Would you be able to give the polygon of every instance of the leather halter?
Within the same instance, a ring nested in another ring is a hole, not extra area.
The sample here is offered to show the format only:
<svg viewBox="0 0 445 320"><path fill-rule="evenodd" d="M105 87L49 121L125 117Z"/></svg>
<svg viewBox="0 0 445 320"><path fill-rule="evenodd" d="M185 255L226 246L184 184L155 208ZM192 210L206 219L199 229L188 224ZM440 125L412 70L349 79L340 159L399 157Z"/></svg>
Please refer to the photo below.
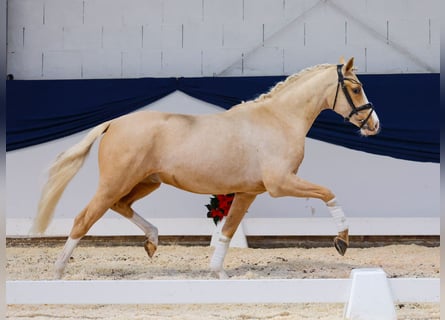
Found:
<svg viewBox="0 0 445 320"><path fill-rule="evenodd" d="M335 97L334 99L333 110L335 110L339 89L340 85L343 92L352 110L348 116L343 119L348 122L352 116L357 114L361 111L370 109L371 110L368 115L358 128L361 128L366 125L374 110L373 104L370 102L358 107L355 106L353 101L346 87L345 82L346 80L354 83L361 84L354 79L345 77L343 76L342 71L343 64L337 65L338 83Z"/></svg>

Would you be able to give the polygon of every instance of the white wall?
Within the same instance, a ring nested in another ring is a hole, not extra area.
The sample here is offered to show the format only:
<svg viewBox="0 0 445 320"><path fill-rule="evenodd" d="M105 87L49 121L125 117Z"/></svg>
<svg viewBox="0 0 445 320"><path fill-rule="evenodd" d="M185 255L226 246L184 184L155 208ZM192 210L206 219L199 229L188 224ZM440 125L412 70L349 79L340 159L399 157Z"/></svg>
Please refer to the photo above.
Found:
<svg viewBox="0 0 445 320"><path fill-rule="evenodd" d="M440 0L415 1L411 0L334 0L133 0L8 0L8 72L18 79L107 78L232 75L271 75L292 74L308 66L323 63L336 63L340 55L356 57L356 63L361 73L439 72L440 58L439 14Z"/></svg>
<svg viewBox="0 0 445 320"><path fill-rule="evenodd" d="M439 164L411 162L352 150L307 138L305 158L298 174L305 179L331 188L343 205L347 216L356 219L360 224L369 223L369 218L421 218L432 218L439 219ZM7 234L12 234L19 230L28 230L24 226L29 226L30 220L35 215L41 187L45 180L45 170L58 154L77 142L84 136L85 132L36 146L9 152L6 156L7 214L10 223L7 227ZM148 219L171 218L205 218L207 212L205 206L209 201L209 196L192 194L164 185L158 190L135 204L135 209ZM327 218L327 226L334 226L323 203L313 199L281 198L275 199L265 194L258 197L249 210L247 218L307 218L309 223L315 223L318 218ZM67 219L63 228L67 234L73 217L86 205L96 189L98 172L97 163L97 142L84 166L68 187L57 208L55 219ZM197 114L222 111L217 107L192 98L180 92L176 92L152 104L148 108L157 110ZM385 227L386 222L378 219L378 225L368 225L369 230ZM119 216L110 211L104 218L116 218ZM400 224L393 226L393 232L398 235ZM419 234L432 232L418 228ZM323 230L327 227L314 225L314 234L319 226ZM25 219L18 222L14 224L14 219Z"/></svg>

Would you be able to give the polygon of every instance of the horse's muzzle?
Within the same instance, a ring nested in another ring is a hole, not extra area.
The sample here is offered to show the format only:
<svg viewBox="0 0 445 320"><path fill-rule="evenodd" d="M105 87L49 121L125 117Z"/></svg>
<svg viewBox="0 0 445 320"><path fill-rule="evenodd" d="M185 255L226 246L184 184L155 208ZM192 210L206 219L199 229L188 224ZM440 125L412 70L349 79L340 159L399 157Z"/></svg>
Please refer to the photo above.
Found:
<svg viewBox="0 0 445 320"><path fill-rule="evenodd" d="M379 133L381 129L379 122L376 122L372 127L368 125L364 125L360 130L360 133L364 136L370 136L375 135Z"/></svg>

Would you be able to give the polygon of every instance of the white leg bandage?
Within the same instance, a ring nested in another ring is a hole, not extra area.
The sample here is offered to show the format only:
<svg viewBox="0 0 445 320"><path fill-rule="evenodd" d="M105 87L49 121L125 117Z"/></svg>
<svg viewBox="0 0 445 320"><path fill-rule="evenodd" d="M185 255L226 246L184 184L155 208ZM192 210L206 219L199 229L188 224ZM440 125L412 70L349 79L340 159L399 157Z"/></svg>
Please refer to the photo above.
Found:
<svg viewBox="0 0 445 320"><path fill-rule="evenodd" d="M326 203L331 214L337 227L337 232L341 232L345 230L349 227L344 213L342 208L337 202L336 198L334 198Z"/></svg>
<svg viewBox="0 0 445 320"><path fill-rule="evenodd" d="M59 255L55 263L55 278L59 280L62 276L64 270L73 252L80 240L80 238L78 239L73 239L69 236L62 251Z"/></svg>
<svg viewBox="0 0 445 320"><path fill-rule="evenodd" d="M215 249L211 259L210 265L210 269L220 275L220 277L224 277L223 264L230 242L231 239L221 234L215 244Z"/></svg>
<svg viewBox="0 0 445 320"><path fill-rule="evenodd" d="M131 221L136 225L144 232L148 239L154 243L156 245L158 245L158 230L156 226L145 220L145 219L135 212L134 211L133 216L133 217L129 219Z"/></svg>

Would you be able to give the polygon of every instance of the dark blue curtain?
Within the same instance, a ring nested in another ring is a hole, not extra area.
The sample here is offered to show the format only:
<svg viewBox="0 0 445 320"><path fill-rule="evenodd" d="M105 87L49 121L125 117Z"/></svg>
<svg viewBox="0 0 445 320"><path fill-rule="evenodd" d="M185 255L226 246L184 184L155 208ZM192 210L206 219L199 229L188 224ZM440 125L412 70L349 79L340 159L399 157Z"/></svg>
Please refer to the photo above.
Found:
<svg viewBox="0 0 445 320"><path fill-rule="evenodd" d="M91 127L104 121L131 112L178 90L198 99L214 104L227 109L243 101L250 100L267 91L286 77L277 76L273 77L226 77L172 78L112 79L88 80L7 80L7 151L21 148L56 139ZM358 150L408 160L428 162L439 162L439 127L439 95L440 91L439 74L396 74L392 75L359 75L368 97L374 104L382 125L382 131L378 136L362 137L357 133L357 128L343 121L341 117L331 111L322 112L307 135L312 138Z"/></svg>

